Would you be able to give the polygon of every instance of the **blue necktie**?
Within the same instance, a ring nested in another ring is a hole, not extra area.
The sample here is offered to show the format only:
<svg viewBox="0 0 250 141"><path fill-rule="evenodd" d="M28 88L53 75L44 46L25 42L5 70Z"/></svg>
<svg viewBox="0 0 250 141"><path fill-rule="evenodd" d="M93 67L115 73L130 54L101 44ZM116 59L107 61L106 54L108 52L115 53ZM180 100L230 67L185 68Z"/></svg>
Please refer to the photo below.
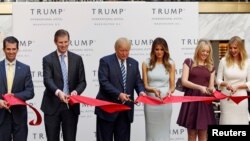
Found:
<svg viewBox="0 0 250 141"><path fill-rule="evenodd" d="M65 56L66 55L62 54L60 56L61 58L60 63L63 76L63 83L64 81L63 91L65 94L69 94L68 79L68 73L66 64L64 60Z"/></svg>
<svg viewBox="0 0 250 141"><path fill-rule="evenodd" d="M124 60L121 60L121 66L122 78L123 84L124 92L126 92L126 72L124 64Z"/></svg>

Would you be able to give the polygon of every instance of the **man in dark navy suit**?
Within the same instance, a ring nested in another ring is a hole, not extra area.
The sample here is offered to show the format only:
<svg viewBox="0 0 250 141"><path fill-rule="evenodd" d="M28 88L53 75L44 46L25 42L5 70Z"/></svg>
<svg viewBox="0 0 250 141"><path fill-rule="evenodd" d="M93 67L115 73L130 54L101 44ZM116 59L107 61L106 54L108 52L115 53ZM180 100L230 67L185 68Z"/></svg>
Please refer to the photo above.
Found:
<svg viewBox="0 0 250 141"><path fill-rule="evenodd" d="M112 113L112 114L108 113L97 107L95 109L95 113L97 116L97 141L112 141L113 139L116 141L130 141L130 133L131 123L133 122L134 106L133 99L134 101L134 90L136 90L137 94L146 95L144 92L145 91L138 66L138 62L132 58L128 57L131 45L128 39L124 38L119 38L115 44L115 53L104 57L100 59L100 62L98 71L98 75L100 87L96 98L99 99L112 102L125 104L132 108L128 111Z"/></svg>
<svg viewBox="0 0 250 141"><path fill-rule="evenodd" d="M0 62L0 141L27 141L28 130L27 121L27 110L26 106L14 106L10 108L8 107L7 102L1 96L5 94L9 95L13 95L18 98L24 101L34 98L34 89L31 74L30 67L16 60L16 56L19 48L19 42L14 36L9 36L4 39L3 44L3 50L5 54L5 59Z"/></svg>
<svg viewBox="0 0 250 141"><path fill-rule="evenodd" d="M44 113L45 128L47 139L47 141L60 141L60 131L62 128L63 140L66 141L75 141L76 139L77 127L78 119L80 112L80 108L78 103L72 106L68 105L68 97L71 95L80 95L84 91L86 87L85 72L82 57L72 52L68 51L70 39L69 32L63 29L56 30L54 37L54 42L57 48L57 49L43 58L43 73L45 89L42 102L41 108Z"/></svg>

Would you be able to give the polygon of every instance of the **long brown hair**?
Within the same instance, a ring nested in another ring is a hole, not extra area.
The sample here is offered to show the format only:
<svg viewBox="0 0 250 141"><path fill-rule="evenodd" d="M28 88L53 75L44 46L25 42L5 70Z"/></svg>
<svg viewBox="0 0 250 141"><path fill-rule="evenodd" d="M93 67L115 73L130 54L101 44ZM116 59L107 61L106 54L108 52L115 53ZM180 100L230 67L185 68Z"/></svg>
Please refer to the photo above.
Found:
<svg viewBox="0 0 250 141"><path fill-rule="evenodd" d="M208 70L212 71L214 65L213 56L212 46L209 40L204 39L200 39L195 50L194 57L194 65L193 63L192 67L198 66L199 54L204 46L208 46L209 48L209 54L204 63L205 63L205 67L209 69Z"/></svg>
<svg viewBox="0 0 250 141"><path fill-rule="evenodd" d="M232 37L229 41L229 46L228 46L229 48L232 44L237 43L237 46L239 50L239 61L238 65L240 69L243 69L245 65L245 63L248 57L243 43L241 38L237 36ZM228 49L225 56L226 62L226 63L228 67L233 65L234 61L233 62L233 57L230 52L229 49Z"/></svg>
<svg viewBox="0 0 250 141"><path fill-rule="evenodd" d="M158 45L162 46L163 50L164 50L164 54L163 59L162 61L164 66L167 72L168 70L168 73L171 67L171 65L169 61L170 60L170 56L167 42L166 41L166 40L160 37L157 37L153 42L150 55L149 70L155 69L154 68L156 64L157 58L154 51L155 49Z"/></svg>

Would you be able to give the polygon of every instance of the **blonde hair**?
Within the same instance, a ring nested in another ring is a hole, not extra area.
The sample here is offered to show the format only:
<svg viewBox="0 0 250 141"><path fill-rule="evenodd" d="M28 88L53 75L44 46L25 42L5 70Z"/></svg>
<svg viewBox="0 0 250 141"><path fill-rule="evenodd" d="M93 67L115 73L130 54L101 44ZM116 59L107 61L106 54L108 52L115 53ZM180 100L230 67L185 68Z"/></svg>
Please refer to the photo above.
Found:
<svg viewBox="0 0 250 141"><path fill-rule="evenodd" d="M200 58L199 59L199 54L203 48L203 47L208 46L209 48L209 54L204 63L206 68L210 71L212 71L214 67L213 54L212 46L209 40L204 39L200 39L195 50L194 57L194 62L192 66L193 67L198 66L198 61Z"/></svg>
<svg viewBox="0 0 250 141"><path fill-rule="evenodd" d="M239 62L237 63L240 69L243 69L245 65L245 63L248 57L244 46L243 42L241 38L237 36L233 36L229 41L229 46L227 47L229 47L233 44L236 43L239 51ZM234 63L233 57L228 48L226 53L225 55L226 65L229 67L233 65Z"/></svg>
<svg viewBox="0 0 250 141"><path fill-rule="evenodd" d="M114 46L116 50L117 49L120 48L121 44L127 44L128 45L128 49L132 48L131 47L131 43L127 38L123 37L119 38L116 40L116 41Z"/></svg>

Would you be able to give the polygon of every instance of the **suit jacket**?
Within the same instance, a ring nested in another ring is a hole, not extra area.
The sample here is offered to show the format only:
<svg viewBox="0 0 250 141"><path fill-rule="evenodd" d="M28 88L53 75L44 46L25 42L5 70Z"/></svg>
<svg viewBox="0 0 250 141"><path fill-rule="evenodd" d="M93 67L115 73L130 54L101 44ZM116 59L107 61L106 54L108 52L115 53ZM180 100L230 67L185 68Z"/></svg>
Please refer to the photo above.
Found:
<svg viewBox="0 0 250 141"><path fill-rule="evenodd" d="M57 89L63 90L63 77L58 56L57 51L54 51L43 58L43 74L45 89L42 102L41 109L45 114L51 115L55 113L59 107L61 102L59 98L55 95L55 93ZM81 56L80 56L69 51L68 52L68 78L69 92L76 90L79 96L82 92L83 92L86 87L85 72L83 62ZM79 104L76 104L72 107L71 107L76 114L80 114L80 109Z"/></svg>
<svg viewBox="0 0 250 141"><path fill-rule="evenodd" d="M98 72L99 83L100 85L99 91L96 98L99 99L117 103L121 103L121 102L118 98L120 93L123 92L123 88L122 75L119 62L118 61L116 54L111 54L113 55L106 56L100 59L100 62ZM126 61L127 74L126 81L126 86L127 92L125 93L129 94L131 99L134 100L134 91L135 89L138 95L141 91L145 91L138 66L138 62L132 58L128 57ZM118 113L111 113L113 114L108 113L97 107L95 109L95 114L101 118L108 121L114 121L118 115ZM133 122L134 107L134 103L132 102L126 102L125 104L131 107L132 110L128 111L127 112L130 122Z"/></svg>
<svg viewBox="0 0 250 141"><path fill-rule="evenodd" d="M13 81L12 90L12 92L15 96L16 97L24 101L31 99L34 97L34 89L31 74L30 67L18 61L16 61L15 74ZM16 123L26 122L27 124L27 110L26 106L13 106L15 107L11 107L11 112ZM5 60L4 60L0 62L0 99L2 99L2 95L7 93L7 81L5 65ZM0 109L0 125L2 124L6 113L8 111L4 109Z"/></svg>

